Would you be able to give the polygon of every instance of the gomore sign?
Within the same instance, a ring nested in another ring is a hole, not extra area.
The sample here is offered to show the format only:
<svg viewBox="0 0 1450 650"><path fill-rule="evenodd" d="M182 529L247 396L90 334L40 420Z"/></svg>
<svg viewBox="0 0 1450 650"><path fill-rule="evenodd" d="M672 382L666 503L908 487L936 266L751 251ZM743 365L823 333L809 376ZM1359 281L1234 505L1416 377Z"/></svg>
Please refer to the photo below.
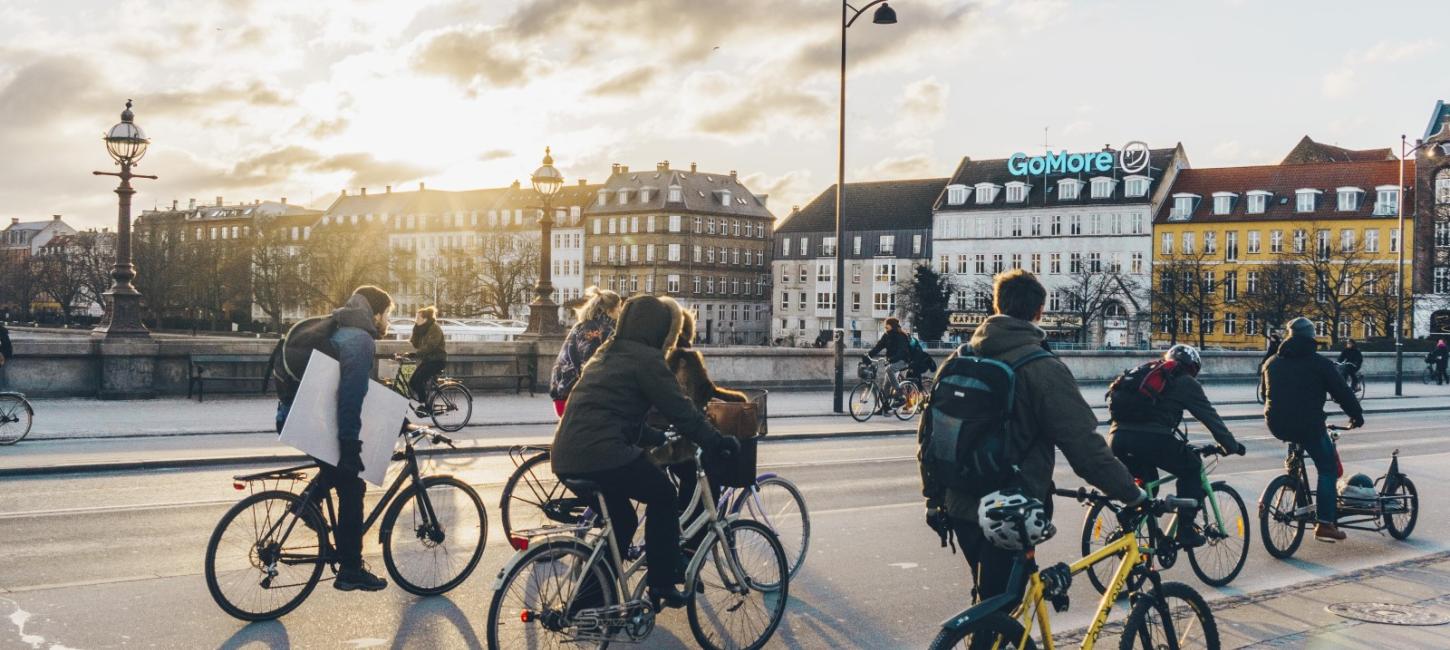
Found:
<svg viewBox="0 0 1450 650"><path fill-rule="evenodd" d="M1008 160L1008 170L1013 176L1042 175L1057 173L1107 173L1112 171L1115 161L1114 152L1070 153L1065 150L1057 153L1049 152L1043 156L1030 157L1024 153L1014 153ZM1127 144L1116 155L1118 167L1125 173L1135 174L1147 168L1149 161L1149 150L1145 143L1135 141Z"/></svg>

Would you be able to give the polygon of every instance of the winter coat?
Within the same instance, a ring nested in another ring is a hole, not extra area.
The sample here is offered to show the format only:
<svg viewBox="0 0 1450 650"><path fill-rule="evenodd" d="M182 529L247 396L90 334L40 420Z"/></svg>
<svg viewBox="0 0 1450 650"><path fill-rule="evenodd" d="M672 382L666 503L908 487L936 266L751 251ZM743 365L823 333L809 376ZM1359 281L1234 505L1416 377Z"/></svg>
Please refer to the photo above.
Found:
<svg viewBox="0 0 1450 650"><path fill-rule="evenodd" d="M422 324L415 324L410 338L411 345L418 351L418 358L420 362L431 362L446 363L447 357L444 334L435 319L429 318Z"/></svg>
<svg viewBox="0 0 1450 650"><path fill-rule="evenodd" d="M1016 438L1008 445L1025 453L1021 463L1020 487L1030 496L1046 502L1049 498L1055 461L1055 447L1061 449L1075 473L1114 499L1128 501L1138 497L1140 489L1125 466L1115 458L1105 441L1096 431L1097 417L1083 398L1076 381L1067 366L1055 357L1030 362L1016 371L1014 420L1010 429ZM1041 349L1046 334L1031 322L999 314L987 318L973 335L969 345L977 354L1009 363ZM923 470L923 491L929 509L944 505L951 519L975 522L978 502L983 494L969 494L932 485Z"/></svg>
<svg viewBox="0 0 1450 650"><path fill-rule="evenodd" d="M569 332L559 352L551 373L550 395L553 400L566 400L573 389L580 376L581 371L585 365L614 332L615 320L606 315L600 315L593 319L577 323Z"/></svg>
<svg viewBox="0 0 1450 650"><path fill-rule="evenodd" d="M1363 353L1357 348L1346 348L1342 349L1338 357L1339 363L1348 363L1352 364L1357 368L1363 368Z"/></svg>
<svg viewBox="0 0 1450 650"><path fill-rule="evenodd" d="M1282 343L1277 354L1270 359L1263 372L1263 381L1265 388L1265 417L1268 427L1275 437L1290 442L1307 443L1324 434L1327 417L1324 411L1327 393L1350 418L1362 417L1362 408L1333 363L1316 352L1314 338L1292 335Z"/></svg>
<svg viewBox="0 0 1450 650"><path fill-rule="evenodd" d="M891 330L883 334L875 345L869 352L868 356L874 356L884 350L890 362L894 363L901 362L908 362L910 358L909 341L906 335L899 330Z"/></svg>
<svg viewBox="0 0 1450 650"><path fill-rule="evenodd" d="M13 345L8 330L3 323L0 323L0 356L7 360L13 357Z"/></svg>
<svg viewBox="0 0 1450 650"><path fill-rule="evenodd" d="M1444 368L1450 360L1450 348L1437 346L1427 356L1427 361L1432 362L1438 367Z"/></svg>
<svg viewBox="0 0 1450 650"><path fill-rule="evenodd" d="M645 296L628 300L612 338L604 344L585 366L569 397L569 404L555 433L551 455L552 467L556 474L581 474L619 468L641 456L641 431L651 407L664 416L684 438L711 449L721 437L699 408L684 393L666 362L666 352L677 339L683 317L674 301Z"/></svg>
<svg viewBox="0 0 1450 650"><path fill-rule="evenodd" d="M1113 421L1110 430L1110 437L1121 432L1163 435L1173 435L1175 429L1181 424L1185 409L1209 430L1217 443L1225 449L1236 449L1238 444L1195 377L1185 374L1172 377L1149 410L1141 419L1130 422Z"/></svg>

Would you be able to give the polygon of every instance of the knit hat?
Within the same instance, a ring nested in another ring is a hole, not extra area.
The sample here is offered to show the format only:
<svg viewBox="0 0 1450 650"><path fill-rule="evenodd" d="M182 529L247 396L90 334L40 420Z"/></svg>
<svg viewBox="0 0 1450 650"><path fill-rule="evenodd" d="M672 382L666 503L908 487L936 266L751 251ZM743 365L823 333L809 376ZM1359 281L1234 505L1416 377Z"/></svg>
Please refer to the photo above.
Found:
<svg viewBox="0 0 1450 650"><path fill-rule="evenodd" d="M1286 329L1289 330L1291 336L1300 336L1310 338L1315 337L1315 327L1312 321L1302 316L1292 320L1286 325Z"/></svg>

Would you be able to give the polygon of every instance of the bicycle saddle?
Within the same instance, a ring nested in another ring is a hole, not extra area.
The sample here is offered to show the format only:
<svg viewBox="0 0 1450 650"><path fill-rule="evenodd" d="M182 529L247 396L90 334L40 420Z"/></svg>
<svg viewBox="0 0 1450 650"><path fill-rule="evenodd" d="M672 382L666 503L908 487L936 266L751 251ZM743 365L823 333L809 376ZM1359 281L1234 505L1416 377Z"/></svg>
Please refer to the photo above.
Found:
<svg viewBox="0 0 1450 650"><path fill-rule="evenodd" d="M602 488L597 482L590 480L583 479L561 478L561 482L581 499L589 499L594 495L600 492Z"/></svg>

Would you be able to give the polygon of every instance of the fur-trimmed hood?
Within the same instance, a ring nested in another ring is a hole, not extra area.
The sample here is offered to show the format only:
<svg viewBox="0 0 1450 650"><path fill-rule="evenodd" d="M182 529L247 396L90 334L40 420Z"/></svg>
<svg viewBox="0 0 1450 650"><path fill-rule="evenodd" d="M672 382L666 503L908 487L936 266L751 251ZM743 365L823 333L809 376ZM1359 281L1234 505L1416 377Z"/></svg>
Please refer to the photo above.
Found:
<svg viewBox="0 0 1450 650"><path fill-rule="evenodd" d="M683 313L677 302L668 297L640 296L628 300L625 304L614 333L614 341L632 341L659 349L666 355L673 349L683 326Z"/></svg>

